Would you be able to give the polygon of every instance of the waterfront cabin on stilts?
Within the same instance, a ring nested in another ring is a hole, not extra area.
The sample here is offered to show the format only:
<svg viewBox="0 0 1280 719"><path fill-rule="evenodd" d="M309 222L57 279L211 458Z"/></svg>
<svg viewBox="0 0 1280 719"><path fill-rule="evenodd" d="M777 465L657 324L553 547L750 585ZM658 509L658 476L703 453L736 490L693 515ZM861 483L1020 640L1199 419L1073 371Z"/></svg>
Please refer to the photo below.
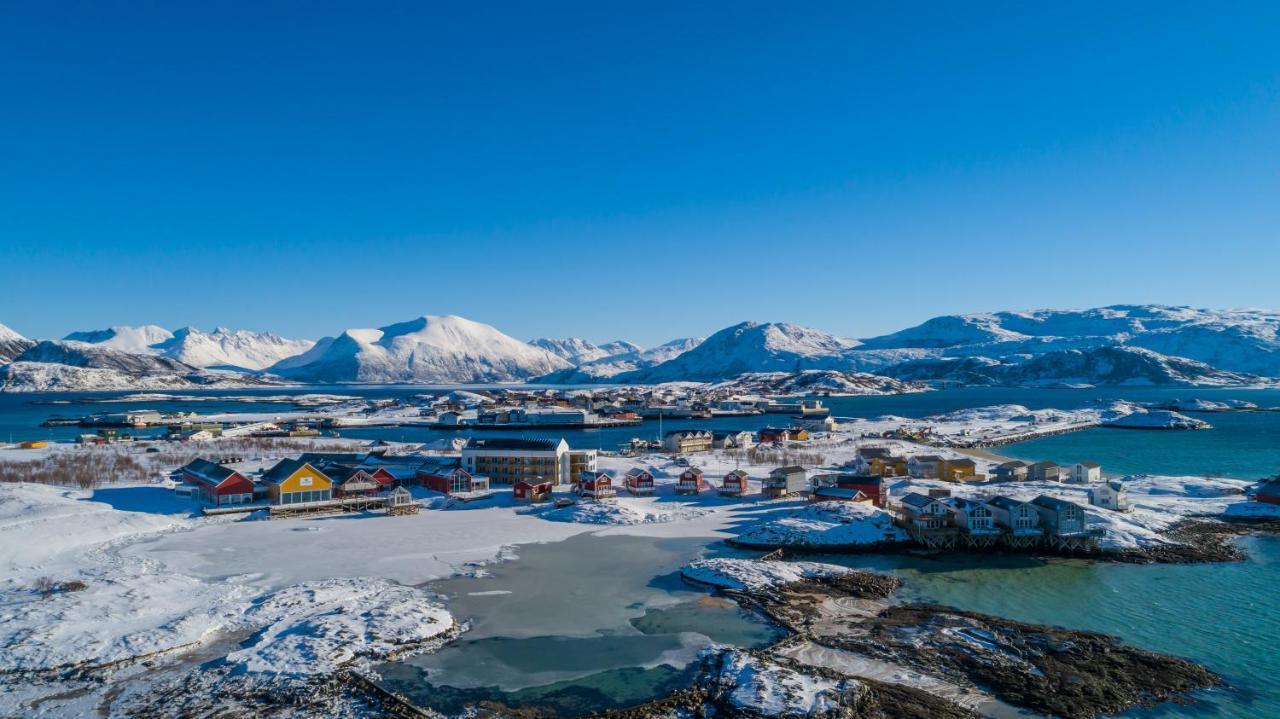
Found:
<svg viewBox="0 0 1280 719"><path fill-rule="evenodd" d="M1064 551L1088 551L1096 548L1099 531L1088 530L1085 524L1084 509L1080 506L1068 501L1046 495L1040 495L1031 501L1040 515L1041 523L1045 530L1045 538L1050 547Z"/></svg>
<svg viewBox="0 0 1280 719"><path fill-rule="evenodd" d="M994 524L992 508L984 502L958 497L951 497L943 500L952 514L953 522L960 531L960 536L965 546L974 549L985 549L995 545L1001 532Z"/></svg>
<svg viewBox="0 0 1280 719"><path fill-rule="evenodd" d="M1004 496L997 496L986 502L992 511L994 524L1004 532L1001 538L1004 544L1012 549L1026 549L1035 546L1043 535L1039 513L1031 503Z"/></svg>
<svg viewBox="0 0 1280 719"><path fill-rule="evenodd" d="M955 549L958 532L951 519L951 512L947 505L938 499L910 491L899 501L902 512L899 518L900 522L917 543L929 549Z"/></svg>

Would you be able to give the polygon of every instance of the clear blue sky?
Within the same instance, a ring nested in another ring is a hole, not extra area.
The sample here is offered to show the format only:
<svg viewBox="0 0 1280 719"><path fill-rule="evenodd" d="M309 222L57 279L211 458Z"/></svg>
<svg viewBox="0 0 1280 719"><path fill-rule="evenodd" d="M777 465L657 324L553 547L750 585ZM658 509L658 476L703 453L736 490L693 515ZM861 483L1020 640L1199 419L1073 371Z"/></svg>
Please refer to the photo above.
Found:
<svg viewBox="0 0 1280 719"><path fill-rule="evenodd" d="M120 3L30 2L0 8L0 322L36 338L113 324L226 325L311 337L433 314L465 314L519 337L576 335L599 341L619 336L650 344L751 319L792 321L851 336L871 336L952 312L1144 302L1223 306L1280 306L1280 3L1039 3L719 3Z"/></svg>

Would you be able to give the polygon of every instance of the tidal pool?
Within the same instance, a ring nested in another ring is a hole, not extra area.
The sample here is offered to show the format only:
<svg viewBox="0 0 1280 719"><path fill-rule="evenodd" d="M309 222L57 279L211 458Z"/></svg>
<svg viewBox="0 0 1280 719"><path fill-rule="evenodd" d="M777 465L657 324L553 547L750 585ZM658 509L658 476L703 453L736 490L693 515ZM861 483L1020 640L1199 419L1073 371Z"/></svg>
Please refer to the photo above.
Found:
<svg viewBox="0 0 1280 719"><path fill-rule="evenodd" d="M756 647L773 642L780 634L761 617L681 581L678 567L709 552L730 553L706 538L662 539L644 537L579 535L559 543L519 546L519 559L487 567L485 576L448 579L426 585L429 589L449 596L451 612L471 627L458 641L437 652L380 667L385 685L419 703L447 712L459 712L469 703L490 699L515 707L538 706L566 716L639 703L688 684L699 651L714 643Z"/></svg>

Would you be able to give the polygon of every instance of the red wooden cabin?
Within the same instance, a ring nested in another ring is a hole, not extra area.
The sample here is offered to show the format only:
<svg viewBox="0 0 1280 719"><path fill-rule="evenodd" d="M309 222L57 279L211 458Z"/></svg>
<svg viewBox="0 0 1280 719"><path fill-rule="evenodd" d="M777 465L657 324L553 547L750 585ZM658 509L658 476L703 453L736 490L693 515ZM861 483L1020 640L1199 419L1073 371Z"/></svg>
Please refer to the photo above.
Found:
<svg viewBox="0 0 1280 719"><path fill-rule="evenodd" d="M841 474L836 477L835 484L836 488L860 491L876 506L883 508L887 502L889 497L888 485L884 477L877 475L867 475Z"/></svg>
<svg viewBox="0 0 1280 719"><path fill-rule="evenodd" d="M607 472L585 471L579 475L578 490L579 495L586 498L601 499L610 498L616 495L611 476Z"/></svg>
<svg viewBox="0 0 1280 719"><path fill-rule="evenodd" d="M719 494L725 496L745 496L748 492L748 476L746 472L741 470L732 470L723 477L721 486L718 491Z"/></svg>
<svg viewBox="0 0 1280 719"><path fill-rule="evenodd" d="M216 506L247 503L253 500L254 484L251 480L238 472L225 466L202 459L195 459L181 469L183 480L194 487L197 498Z"/></svg>
<svg viewBox="0 0 1280 719"><path fill-rule="evenodd" d="M523 502L540 502L550 498L554 485L549 481L534 481L520 480L513 485L513 500Z"/></svg>
<svg viewBox="0 0 1280 719"><path fill-rule="evenodd" d="M633 468L627 472L624 481L626 490L635 496L649 495L654 493L655 489L655 484L653 475L645 470L638 468Z"/></svg>
<svg viewBox="0 0 1280 719"><path fill-rule="evenodd" d="M679 477L676 486L676 492L680 494L697 494L709 488L708 484L704 478L704 473L699 468L687 468Z"/></svg>

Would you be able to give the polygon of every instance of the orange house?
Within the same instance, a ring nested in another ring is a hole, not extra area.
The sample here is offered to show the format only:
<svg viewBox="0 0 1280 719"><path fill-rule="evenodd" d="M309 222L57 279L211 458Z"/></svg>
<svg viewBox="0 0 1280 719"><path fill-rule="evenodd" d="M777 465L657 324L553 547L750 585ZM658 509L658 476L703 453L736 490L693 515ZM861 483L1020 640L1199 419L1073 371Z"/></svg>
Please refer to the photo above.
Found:
<svg viewBox="0 0 1280 719"><path fill-rule="evenodd" d="M308 463L285 458L263 474L262 484L268 488L271 503L284 505L318 501L326 501L332 499L333 483L329 477Z"/></svg>

